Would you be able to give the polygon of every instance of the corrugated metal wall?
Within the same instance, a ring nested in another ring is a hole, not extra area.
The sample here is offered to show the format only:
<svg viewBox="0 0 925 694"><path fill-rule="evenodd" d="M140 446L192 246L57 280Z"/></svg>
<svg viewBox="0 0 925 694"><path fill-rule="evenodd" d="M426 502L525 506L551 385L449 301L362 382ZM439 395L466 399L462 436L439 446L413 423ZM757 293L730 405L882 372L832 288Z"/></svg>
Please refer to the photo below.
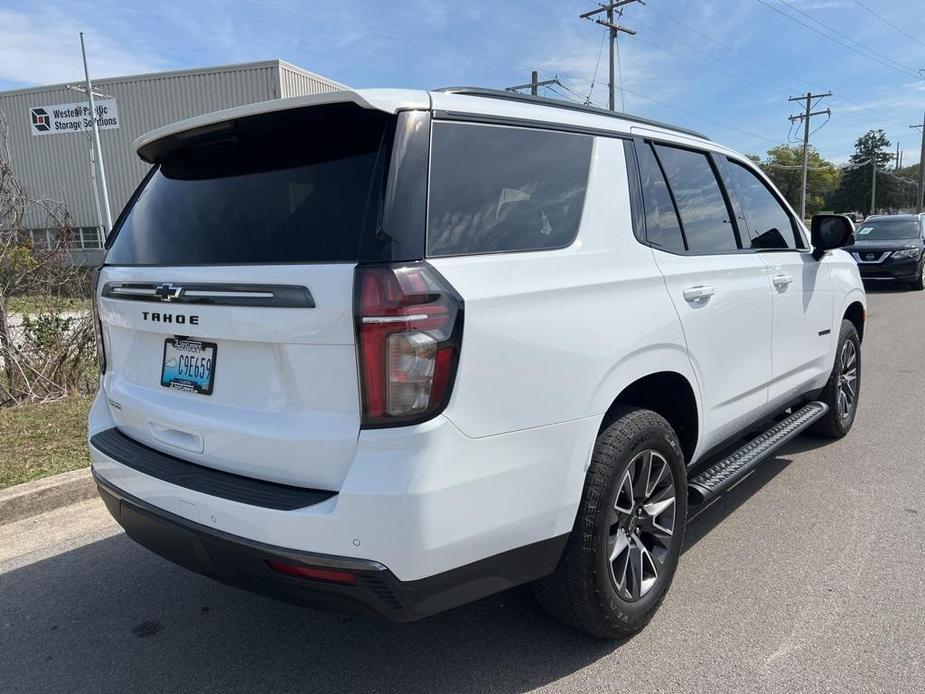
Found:
<svg viewBox="0 0 925 694"><path fill-rule="evenodd" d="M148 168L135 154L132 144L135 139L147 132L172 122L217 110L270 99L342 88L339 84L277 60L258 63L107 79L94 82L95 89L117 99L120 128L99 131L103 152L113 217L117 216ZM31 107L83 101L84 96L61 85L0 93L0 106L9 124L9 144L14 165L26 188L34 197L45 197L63 201L70 211L75 227L96 227L97 215L89 176L91 141L89 135L80 132L37 136L32 135L30 117ZM41 219L34 217L26 223L36 227L44 225Z"/></svg>
<svg viewBox="0 0 925 694"><path fill-rule="evenodd" d="M347 87L295 66L281 61L279 74L280 80L280 98L287 98L321 93L337 89L346 89Z"/></svg>

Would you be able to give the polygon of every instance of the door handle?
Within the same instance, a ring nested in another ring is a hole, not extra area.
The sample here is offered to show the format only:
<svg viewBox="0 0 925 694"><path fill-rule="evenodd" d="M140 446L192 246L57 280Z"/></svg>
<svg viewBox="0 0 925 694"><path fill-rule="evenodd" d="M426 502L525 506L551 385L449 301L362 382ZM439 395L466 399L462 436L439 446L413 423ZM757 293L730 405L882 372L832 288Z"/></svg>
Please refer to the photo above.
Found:
<svg viewBox="0 0 925 694"><path fill-rule="evenodd" d="M689 302L696 302L708 299L714 295L715 291L713 287L705 285L700 285L698 286L690 287L683 290L684 299Z"/></svg>
<svg viewBox="0 0 925 694"><path fill-rule="evenodd" d="M772 280L775 287L782 290L788 288L793 281L791 276L784 274L775 275Z"/></svg>

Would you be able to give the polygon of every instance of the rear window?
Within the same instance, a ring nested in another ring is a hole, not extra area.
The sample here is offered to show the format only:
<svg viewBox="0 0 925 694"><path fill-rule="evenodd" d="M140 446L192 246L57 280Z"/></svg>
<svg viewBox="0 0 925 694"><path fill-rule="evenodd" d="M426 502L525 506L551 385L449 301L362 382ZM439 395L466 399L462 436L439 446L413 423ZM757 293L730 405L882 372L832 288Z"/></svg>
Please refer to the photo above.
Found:
<svg viewBox="0 0 925 694"><path fill-rule="evenodd" d="M573 242L577 234L587 185L593 140L590 136L525 128L457 123L434 123L432 141L427 243L428 256L440 256L549 249L565 247Z"/></svg>
<svg viewBox="0 0 925 694"><path fill-rule="evenodd" d="M167 152L119 223L106 259L108 264L147 265L247 264L357 261L364 236L375 235L381 201L391 116L348 103L250 117L177 144L173 152Z"/></svg>

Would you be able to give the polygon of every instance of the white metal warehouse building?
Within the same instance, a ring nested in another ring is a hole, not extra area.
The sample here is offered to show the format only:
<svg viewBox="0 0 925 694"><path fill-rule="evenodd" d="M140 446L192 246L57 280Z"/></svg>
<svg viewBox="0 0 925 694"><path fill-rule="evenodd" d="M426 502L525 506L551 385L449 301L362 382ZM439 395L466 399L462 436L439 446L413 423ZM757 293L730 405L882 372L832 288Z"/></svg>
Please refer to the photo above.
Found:
<svg viewBox="0 0 925 694"><path fill-rule="evenodd" d="M226 108L262 101L345 89L343 85L278 59L251 63L99 79L93 81L94 91L111 98L95 98L101 126L99 131L113 219L116 218L149 167L134 154L133 141L141 135L172 122ZM13 166L31 197L53 199L65 203L76 229L71 244L80 263L95 263L101 259L101 221L92 178L92 136L85 94L60 84L0 92L0 107L9 125L8 143ZM38 216L24 220L36 244L46 237L43 222Z"/></svg>

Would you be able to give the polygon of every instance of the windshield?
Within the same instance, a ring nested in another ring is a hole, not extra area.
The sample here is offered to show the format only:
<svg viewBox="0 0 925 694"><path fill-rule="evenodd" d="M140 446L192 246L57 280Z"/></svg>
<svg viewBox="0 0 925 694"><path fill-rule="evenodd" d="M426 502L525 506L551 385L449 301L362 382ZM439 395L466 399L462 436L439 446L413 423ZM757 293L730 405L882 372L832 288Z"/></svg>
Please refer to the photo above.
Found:
<svg viewBox="0 0 925 694"><path fill-rule="evenodd" d="M180 265L330 262L357 261L363 236L374 236L381 198L389 115L340 104L275 113L240 122L188 143L163 157L125 214L112 241L106 260L108 264L137 265Z"/></svg>
<svg viewBox="0 0 925 694"><path fill-rule="evenodd" d="M920 236L920 226L918 221L912 220L877 220L863 223L856 232L856 240L861 241L874 241L893 240L914 239Z"/></svg>

